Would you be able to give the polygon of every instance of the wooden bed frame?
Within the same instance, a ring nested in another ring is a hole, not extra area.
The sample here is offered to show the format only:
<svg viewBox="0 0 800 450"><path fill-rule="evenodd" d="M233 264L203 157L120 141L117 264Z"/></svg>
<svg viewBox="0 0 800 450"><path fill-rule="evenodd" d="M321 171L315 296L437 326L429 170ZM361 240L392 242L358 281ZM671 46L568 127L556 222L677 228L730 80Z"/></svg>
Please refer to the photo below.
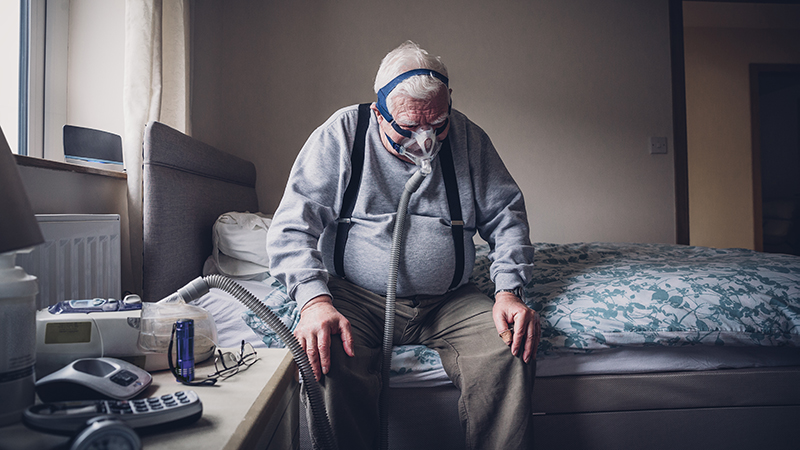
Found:
<svg viewBox="0 0 800 450"><path fill-rule="evenodd" d="M537 377L533 395L536 449L568 448L573 449L711 449L794 448L799 444L795 429L800 423L800 369L791 367L635 374ZM211 231L213 223L220 214L231 211L258 211L254 165L195 140L159 123L150 123L146 129L144 151L144 235L143 300L156 302L201 274L203 263L211 251ZM391 389L390 435L391 449L464 449L464 442L457 412L458 391L452 387Z"/></svg>

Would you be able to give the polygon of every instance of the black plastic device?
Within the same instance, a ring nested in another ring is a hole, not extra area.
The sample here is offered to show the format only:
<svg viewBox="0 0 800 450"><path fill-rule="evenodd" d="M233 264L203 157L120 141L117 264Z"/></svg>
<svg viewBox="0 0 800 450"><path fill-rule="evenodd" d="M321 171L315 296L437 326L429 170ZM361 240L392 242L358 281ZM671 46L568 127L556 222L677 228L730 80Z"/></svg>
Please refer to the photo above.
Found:
<svg viewBox="0 0 800 450"><path fill-rule="evenodd" d="M112 399L123 400L133 398L149 386L152 381L152 376L142 369L128 362L116 358L102 357L100 358L85 358L74 361L63 368L38 380L36 384L36 391L42 401L47 402L78 400Z"/></svg>

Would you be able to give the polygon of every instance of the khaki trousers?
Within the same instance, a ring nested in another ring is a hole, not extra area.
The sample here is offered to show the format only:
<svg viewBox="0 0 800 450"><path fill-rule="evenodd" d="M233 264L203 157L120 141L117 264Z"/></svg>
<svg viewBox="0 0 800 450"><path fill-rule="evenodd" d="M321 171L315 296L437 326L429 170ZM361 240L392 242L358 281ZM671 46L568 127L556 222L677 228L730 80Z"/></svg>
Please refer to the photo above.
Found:
<svg viewBox="0 0 800 450"><path fill-rule="evenodd" d="M470 283L442 296L421 296L397 299L394 332L394 345L421 344L436 350L441 357L445 372L461 393L458 407L468 449L532 449L533 439L531 399L535 372L535 361L525 365L521 357L514 357L498 335L492 319L493 301ZM382 386L381 367L385 298L338 278L332 277L329 283L334 305L351 323L355 356L350 357L344 352L339 335L333 336L331 344L331 368L320 382L328 412L340 449L378 449L380 441L379 399Z"/></svg>

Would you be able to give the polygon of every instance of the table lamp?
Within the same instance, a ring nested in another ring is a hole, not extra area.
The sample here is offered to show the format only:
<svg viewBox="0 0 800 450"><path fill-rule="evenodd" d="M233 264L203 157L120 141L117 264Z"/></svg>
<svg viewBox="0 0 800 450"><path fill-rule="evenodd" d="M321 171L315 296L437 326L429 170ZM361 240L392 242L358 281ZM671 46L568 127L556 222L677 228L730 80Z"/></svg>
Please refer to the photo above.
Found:
<svg viewBox="0 0 800 450"><path fill-rule="evenodd" d="M32 210L21 179L17 165L4 135L0 128L0 391L3 399L0 403L0 427L18 422L25 408L33 404L35 398L34 375L36 335L35 315L36 311L35 297L38 292L37 278L29 275L20 267L15 265L16 253L28 250L44 241L40 228Z"/></svg>

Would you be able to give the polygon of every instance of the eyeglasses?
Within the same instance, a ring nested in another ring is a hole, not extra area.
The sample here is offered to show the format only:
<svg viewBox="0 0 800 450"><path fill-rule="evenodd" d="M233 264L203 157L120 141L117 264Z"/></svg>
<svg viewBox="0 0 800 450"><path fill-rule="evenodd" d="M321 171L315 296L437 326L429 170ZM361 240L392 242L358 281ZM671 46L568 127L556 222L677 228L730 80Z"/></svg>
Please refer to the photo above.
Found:
<svg viewBox="0 0 800 450"><path fill-rule="evenodd" d="M215 372L204 379L200 379L190 380L180 374L173 363L172 351L174 335L174 330L170 340L168 351L168 363L170 370L177 380L183 384L191 386L213 385L218 381L225 380L250 367L258 361L257 353L253 346L248 342L242 339L239 354L230 352L222 352L222 350L217 350L218 354L215 358Z"/></svg>
<svg viewBox="0 0 800 450"><path fill-rule="evenodd" d="M213 377L222 380L229 378L238 373L245 370L254 364L258 359L257 353L250 343L242 340L239 355L229 352L224 352L217 350L218 354L215 358L215 373L209 375L209 379Z"/></svg>

